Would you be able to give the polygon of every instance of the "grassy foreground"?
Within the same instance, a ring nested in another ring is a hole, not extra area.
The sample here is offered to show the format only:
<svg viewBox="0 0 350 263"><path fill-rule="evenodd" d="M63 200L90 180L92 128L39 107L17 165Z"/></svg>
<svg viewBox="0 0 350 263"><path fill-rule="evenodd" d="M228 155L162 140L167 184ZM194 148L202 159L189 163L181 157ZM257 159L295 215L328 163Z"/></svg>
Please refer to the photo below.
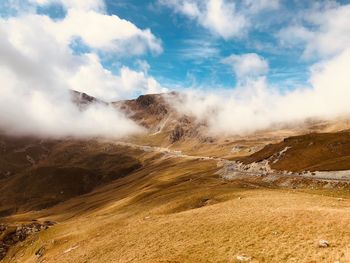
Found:
<svg viewBox="0 0 350 263"><path fill-rule="evenodd" d="M162 157L158 154L149 153L143 160L145 167L107 185L100 187L88 194L68 200L49 209L21 214L7 218L7 222L23 222L35 219L43 220L48 219L58 222L55 226L31 236L11 249L3 262L72 262L76 263L93 262L236 262L239 255L249 256L253 262L350 262L350 200L347 192L331 190L305 190L277 189L256 183L240 181L228 182L221 179L215 173L218 169L215 162ZM330 247L319 249L318 242L322 239L329 240ZM34 255L40 248L43 253L39 256Z"/></svg>

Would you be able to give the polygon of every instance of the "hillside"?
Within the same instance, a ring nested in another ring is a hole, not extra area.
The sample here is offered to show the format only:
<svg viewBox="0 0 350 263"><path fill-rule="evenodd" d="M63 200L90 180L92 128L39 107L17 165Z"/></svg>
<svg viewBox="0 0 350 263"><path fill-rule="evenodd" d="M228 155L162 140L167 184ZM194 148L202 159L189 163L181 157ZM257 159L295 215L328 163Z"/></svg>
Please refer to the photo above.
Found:
<svg viewBox="0 0 350 263"><path fill-rule="evenodd" d="M247 157L241 158L239 159L245 163L260 162L264 160L268 160L272 168L277 170L298 171L325 171L346 170L350 170L350 131L342 131L344 132L326 133L314 133L298 136L286 138L282 142L275 144L269 144L261 150Z"/></svg>
<svg viewBox="0 0 350 263"><path fill-rule="evenodd" d="M331 120L327 120L309 119L301 123L293 123L281 125L277 125L266 130L258 131L254 133L239 135L231 135L211 134L206 123L200 122L193 116L189 116L179 113L172 105L172 100L179 99L180 94L175 92L167 94L153 94L143 95L135 99L111 103L116 107L123 112L137 123L147 129L147 133L139 136L134 136L126 140L141 145L159 146L181 151L188 154L193 155L218 156L230 159L242 156L248 156L255 152L260 150L267 145L277 143L289 137L313 133L333 133L350 128L350 122L349 118L342 118Z"/></svg>
<svg viewBox="0 0 350 263"><path fill-rule="evenodd" d="M224 180L216 173L218 169L216 161L172 156L155 152L146 152L138 157L143 164L143 168L132 171L128 175L96 188L89 193L69 199L50 208L27 212L2 218L3 224L9 229L22 224L28 225L35 220L40 224L48 220L56 223L47 229L32 233L22 241L12 245L2 262L94 262L208 262L208 257L214 262L240 262L235 259L245 256L252 259L248 262L329 262L340 260L345 262L350 259L347 251L350 234L347 227L350 218L346 208L350 206L350 198L347 184L338 185L330 190L327 182L321 183L308 180L309 187L305 188L306 180L300 180L297 185L302 188L295 190L287 190L258 178L229 181ZM327 248L318 248L318 241L325 238L331 245ZM129 151L122 146L120 150Z"/></svg>
<svg viewBox="0 0 350 263"><path fill-rule="evenodd" d="M88 141L68 140L41 140L30 138L13 138L6 136L1 136L0 141L2 146L0 168L0 190L2 193L0 197L0 216L33 209L38 210L58 203L73 197L79 195L89 192L97 186L127 175L131 172L143 166L137 158L142 153L136 150L120 148L112 144L105 144L92 140Z"/></svg>
<svg viewBox="0 0 350 263"><path fill-rule="evenodd" d="M350 170L350 132L338 130L348 126L348 121L309 121L304 124L273 129L243 136L208 136L205 124L197 122L193 117L181 115L170 106L168 99L176 93L168 95L145 95L133 100L112 103L140 125L148 129L144 134L119 140L96 138L81 140L74 138L51 139L0 135L0 261L5 262L175 262L209 262L240 262L245 258L249 262L345 262L350 259L348 251L349 233L347 226L350 219L346 209L350 206L349 180L341 180L330 173L326 179L303 176L298 173L276 173L258 169L250 173L249 164L268 162L273 169L285 171L327 171ZM91 103L103 103L85 94L73 93L77 105L82 111ZM324 238L331 244L326 248L320 248L318 244ZM237 170L237 160L247 165ZM235 175L229 178L222 171Z"/></svg>

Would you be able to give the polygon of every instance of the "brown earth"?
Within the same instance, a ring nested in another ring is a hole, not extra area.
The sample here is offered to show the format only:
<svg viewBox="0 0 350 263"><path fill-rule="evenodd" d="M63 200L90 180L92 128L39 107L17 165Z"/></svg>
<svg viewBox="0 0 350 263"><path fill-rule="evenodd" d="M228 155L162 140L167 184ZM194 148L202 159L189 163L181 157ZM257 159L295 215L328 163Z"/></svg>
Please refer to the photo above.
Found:
<svg viewBox="0 0 350 263"><path fill-rule="evenodd" d="M15 213L32 209L37 210L53 205L73 197L79 195L89 192L97 186L127 175L134 170L141 168L142 165L137 158L143 152L133 149L126 149L115 146L111 144L104 144L93 140L85 141L69 140L71 141L49 140L43 141L31 138L24 138L18 139L5 136L0 137L2 148L0 155L0 183L0 216Z"/></svg>
<svg viewBox="0 0 350 263"><path fill-rule="evenodd" d="M346 170L350 170L350 131L342 131L344 132L328 133L316 133L286 138L282 142L275 144L269 144L261 150L247 157L241 158L239 159L245 163L258 162L263 160L270 159L271 167L277 170L298 171L323 171Z"/></svg>
<svg viewBox="0 0 350 263"><path fill-rule="evenodd" d="M232 182L225 181L215 174L217 170L215 160L194 160L162 156L155 153L148 153L140 157L144 165L143 169L132 172L127 176L99 187L89 193L61 203L51 208L35 212L28 212L1 219L5 222L25 222L33 219L54 221L58 223L48 229L35 234L11 248L3 262L160 262L236 262L236 256L245 255L252 257L251 262L348 262L350 258L349 250L350 234L348 226L350 221L350 196L347 189L312 189L307 187L302 189L278 189L273 186L258 180L254 181L237 180ZM320 248L317 243L322 239L328 240L330 247ZM41 255L35 255L40 249Z"/></svg>

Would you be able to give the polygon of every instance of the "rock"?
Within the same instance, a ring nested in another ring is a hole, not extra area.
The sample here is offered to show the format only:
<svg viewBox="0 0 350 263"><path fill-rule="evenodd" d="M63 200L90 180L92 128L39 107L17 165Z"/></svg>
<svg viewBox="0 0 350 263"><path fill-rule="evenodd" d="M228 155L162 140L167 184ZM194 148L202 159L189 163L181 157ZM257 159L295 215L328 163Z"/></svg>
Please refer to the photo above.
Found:
<svg viewBox="0 0 350 263"><path fill-rule="evenodd" d="M325 248L330 246L330 245L328 241L326 240L319 240L318 245L320 246L318 247Z"/></svg>
<svg viewBox="0 0 350 263"><path fill-rule="evenodd" d="M252 258L248 256L244 255L237 255L236 258L237 261L240 262L247 262L251 261Z"/></svg>
<svg viewBox="0 0 350 263"><path fill-rule="evenodd" d="M75 246L67 249L63 252L65 254L71 252L71 251L76 249L80 246L78 245Z"/></svg>
<svg viewBox="0 0 350 263"><path fill-rule="evenodd" d="M12 246L16 245L16 243L24 241L27 237L44 229L46 229L56 223L49 221L45 221L44 223L40 223L37 221L32 221L31 223L18 225L19 226L12 226L10 227L3 224L0 225L0 229L1 229L0 233L3 233L6 229L7 233L2 236L0 240L0 261L5 257L7 252L10 248ZM44 254L44 250L40 248L36 253L36 254L39 258L40 254Z"/></svg>
<svg viewBox="0 0 350 263"><path fill-rule="evenodd" d="M31 163L33 166L35 163L35 161L31 156L27 155L26 156L27 161Z"/></svg>
<svg viewBox="0 0 350 263"><path fill-rule="evenodd" d="M237 153L241 152L244 148L244 146L236 145L238 146L234 146L231 150L231 153Z"/></svg>
<svg viewBox="0 0 350 263"><path fill-rule="evenodd" d="M5 231L7 229L7 225L3 224L0 224L0 233Z"/></svg>
<svg viewBox="0 0 350 263"><path fill-rule="evenodd" d="M46 226L52 226L56 224L56 222L47 220L46 221L45 220L43 224Z"/></svg>
<svg viewBox="0 0 350 263"><path fill-rule="evenodd" d="M156 101L154 97L155 96L147 95L143 95L139 96L136 100L136 101L140 106L144 108L156 103Z"/></svg>
<svg viewBox="0 0 350 263"><path fill-rule="evenodd" d="M44 248L43 246L39 248L35 253L36 256L38 257L42 257L43 256L45 251L45 246Z"/></svg>
<svg viewBox="0 0 350 263"><path fill-rule="evenodd" d="M173 143L174 143L180 140L184 135L184 133L185 133L183 128L179 125L177 125L171 133L170 136L170 142Z"/></svg>

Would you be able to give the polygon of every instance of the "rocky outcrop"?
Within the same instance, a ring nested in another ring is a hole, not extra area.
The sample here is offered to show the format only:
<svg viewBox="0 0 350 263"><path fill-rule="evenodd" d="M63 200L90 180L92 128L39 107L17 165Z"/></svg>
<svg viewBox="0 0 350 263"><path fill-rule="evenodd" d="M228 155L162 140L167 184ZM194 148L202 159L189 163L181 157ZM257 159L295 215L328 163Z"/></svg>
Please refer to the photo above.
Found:
<svg viewBox="0 0 350 263"><path fill-rule="evenodd" d="M13 226L4 224L0 224L0 260L2 260L6 255L8 251L11 247L15 245L19 242L23 242L27 237L33 234L47 229L55 224L55 222L49 221L45 221L41 223L37 221L32 222L27 224L22 224L18 226Z"/></svg>
<svg viewBox="0 0 350 263"><path fill-rule="evenodd" d="M183 117L179 118L176 125L169 135L169 139L170 143L174 143L179 141L185 138L190 138L199 137L199 128L200 124L197 124L194 119L191 118L187 116L181 116Z"/></svg>
<svg viewBox="0 0 350 263"><path fill-rule="evenodd" d="M171 133L169 137L170 142L173 143L174 143L182 139L185 133L184 129L179 125L176 125L174 129Z"/></svg>
<svg viewBox="0 0 350 263"><path fill-rule="evenodd" d="M326 240L319 240L318 245L319 247L324 248L331 246L330 245L328 241Z"/></svg>
<svg viewBox="0 0 350 263"><path fill-rule="evenodd" d="M152 105L153 104L157 103L156 102L155 96L149 95L143 95L139 96L136 100L136 102L140 107L145 108L146 108Z"/></svg>
<svg viewBox="0 0 350 263"><path fill-rule="evenodd" d="M105 105L109 104L105 102L89 95L85 93L76 91L75 90L71 90L71 97L74 104L75 104L82 110L86 109L88 106L94 103L96 103Z"/></svg>
<svg viewBox="0 0 350 263"><path fill-rule="evenodd" d="M150 94L146 95L142 95L138 97L138 98L134 100L130 100L120 101L112 103L114 106L126 114L130 118L139 124L143 126L148 129L151 129L159 125L162 120L167 117L170 112L170 108L163 98L162 94Z"/></svg>

